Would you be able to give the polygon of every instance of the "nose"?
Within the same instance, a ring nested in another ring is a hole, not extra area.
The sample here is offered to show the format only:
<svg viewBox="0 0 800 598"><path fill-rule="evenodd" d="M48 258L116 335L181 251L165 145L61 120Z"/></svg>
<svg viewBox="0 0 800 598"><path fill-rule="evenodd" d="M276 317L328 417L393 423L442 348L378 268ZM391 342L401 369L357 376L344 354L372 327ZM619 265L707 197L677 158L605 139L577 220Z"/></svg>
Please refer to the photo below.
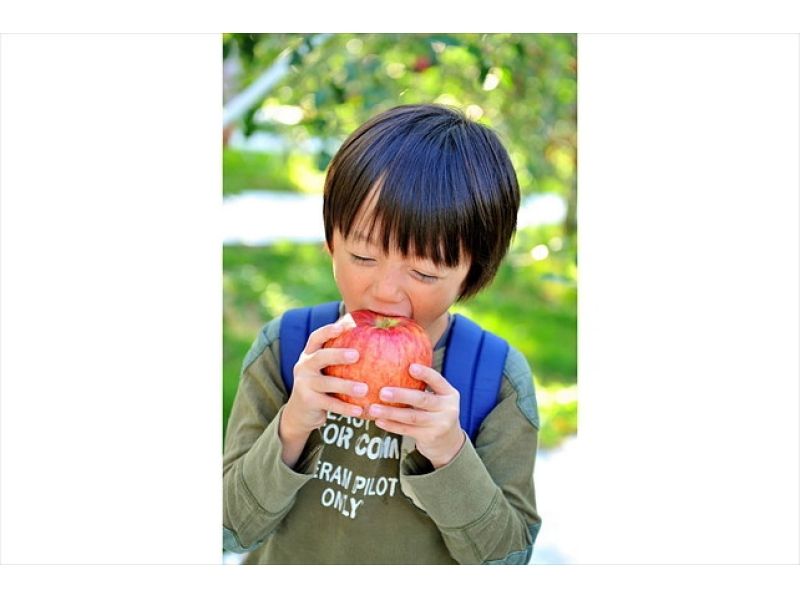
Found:
<svg viewBox="0 0 800 598"><path fill-rule="evenodd" d="M400 302L403 297L402 285L400 281L400 272L393 271L384 271L379 273L372 286L373 298L378 302L384 304L391 304Z"/></svg>

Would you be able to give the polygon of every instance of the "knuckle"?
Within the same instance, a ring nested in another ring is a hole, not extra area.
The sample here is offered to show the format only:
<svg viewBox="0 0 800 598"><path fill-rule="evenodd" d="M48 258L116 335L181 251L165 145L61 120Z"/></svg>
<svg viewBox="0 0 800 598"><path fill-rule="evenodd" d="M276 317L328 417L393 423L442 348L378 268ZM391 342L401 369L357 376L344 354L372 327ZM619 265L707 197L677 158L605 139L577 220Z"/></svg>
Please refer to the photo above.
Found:
<svg viewBox="0 0 800 598"><path fill-rule="evenodd" d="M321 343L320 334L320 330L314 330L308 337L305 347L305 351L309 351L310 348L316 345Z"/></svg>
<svg viewBox="0 0 800 598"><path fill-rule="evenodd" d="M295 384L302 383L308 378L308 374L306 369L302 364L298 362L293 369L293 372L295 380Z"/></svg>
<svg viewBox="0 0 800 598"><path fill-rule="evenodd" d="M302 358L300 362L299 360L294 366L293 369L293 373L295 380L296 380L302 376L302 370L303 372L302 365Z"/></svg>
<svg viewBox="0 0 800 598"><path fill-rule="evenodd" d="M293 372L296 376L302 373L303 369L307 366L308 362L312 359L315 354L313 353L309 353L306 349L300 356L295 364L293 368Z"/></svg>
<svg viewBox="0 0 800 598"><path fill-rule="evenodd" d="M423 393L420 397L419 404L420 408L425 409L430 409L434 406L434 402L432 400L432 395L429 393Z"/></svg>

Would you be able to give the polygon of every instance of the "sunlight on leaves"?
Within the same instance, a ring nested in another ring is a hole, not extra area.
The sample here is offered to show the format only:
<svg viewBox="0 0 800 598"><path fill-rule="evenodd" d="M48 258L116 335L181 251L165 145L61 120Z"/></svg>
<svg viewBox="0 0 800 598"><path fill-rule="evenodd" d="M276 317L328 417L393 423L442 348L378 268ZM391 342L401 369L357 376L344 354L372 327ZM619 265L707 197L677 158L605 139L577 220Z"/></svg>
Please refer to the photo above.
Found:
<svg viewBox="0 0 800 598"><path fill-rule="evenodd" d="M280 314L291 308L300 307L300 303L285 293L281 285L275 281L268 284L259 298L261 305L271 314Z"/></svg>

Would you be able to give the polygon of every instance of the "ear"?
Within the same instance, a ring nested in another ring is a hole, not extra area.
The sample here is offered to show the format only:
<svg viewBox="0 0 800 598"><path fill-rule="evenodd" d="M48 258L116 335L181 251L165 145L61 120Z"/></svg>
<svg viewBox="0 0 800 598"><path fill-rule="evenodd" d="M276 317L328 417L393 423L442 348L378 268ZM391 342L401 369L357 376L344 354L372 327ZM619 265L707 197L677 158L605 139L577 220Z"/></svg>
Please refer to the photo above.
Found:
<svg viewBox="0 0 800 598"><path fill-rule="evenodd" d="M332 248L326 240L324 243L324 248L327 254L332 257Z"/></svg>

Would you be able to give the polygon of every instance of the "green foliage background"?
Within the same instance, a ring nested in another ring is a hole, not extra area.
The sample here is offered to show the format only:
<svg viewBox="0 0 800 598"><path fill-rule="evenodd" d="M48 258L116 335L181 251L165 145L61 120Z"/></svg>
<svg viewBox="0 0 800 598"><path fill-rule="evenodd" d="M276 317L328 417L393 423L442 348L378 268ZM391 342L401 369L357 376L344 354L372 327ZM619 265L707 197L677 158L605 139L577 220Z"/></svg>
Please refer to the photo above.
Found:
<svg viewBox="0 0 800 598"><path fill-rule="evenodd" d="M575 433L577 425L577 352L576 125L577 63L575 35L481 34L337 34L328 36L293 34L224 34L223 52L229 64L236 64L239 72L227 83L226 102L281 60L288 65L278 83L233 125L246 135L265 131L283 140L283 150L270 153L223 148L223 194L228 197L241 191L263 189L321 194L325 168L343 139L367 118L396 104L434 102L452 105L497 131L511 155L523 194L550 192L564 197L568 213L563 224L520 229L493 285L475 298L456 305L454 311L464 313L507 339L529 359L534 375L542 421L541 446L555 446L564 436ZM224 310L223 384L225 428L237 386L242 360L261 326L290 307L338 299L328 259L320 244L280 243L259 247L225 245L223 252ZM265 114L290 107L293 121L263 118Z"/></svg>

